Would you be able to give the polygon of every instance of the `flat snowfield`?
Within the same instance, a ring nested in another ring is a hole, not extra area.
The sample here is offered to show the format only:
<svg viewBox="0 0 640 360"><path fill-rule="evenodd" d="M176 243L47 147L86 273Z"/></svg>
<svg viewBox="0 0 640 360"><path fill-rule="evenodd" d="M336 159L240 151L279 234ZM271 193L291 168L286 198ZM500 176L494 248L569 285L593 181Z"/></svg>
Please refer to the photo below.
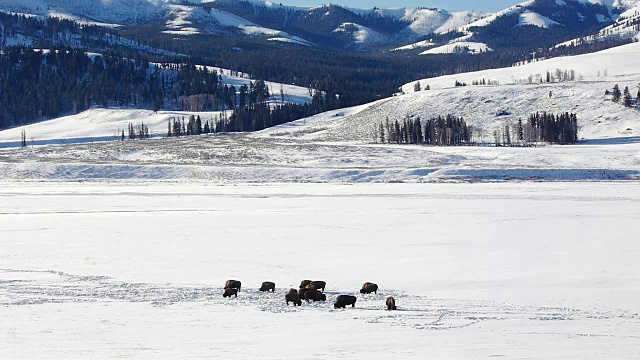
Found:
<svg viewBox="0 0 640 360"><path fill-rule="evenodd" d="M638 359L640 355L640 184L636 182L590 183L362 184L212 185L193 183L59 183L6 181L0 185L0 359L69 359L110 358L173 359L217 358L232 359L488 359ZM284 303L284 293L304 279L326 280L328 301L295 308ZM227 279L242 280L242 288L237 299L222 299L222 287ZM355 308L333 310L333 301L339 293L359 296ZM361 295L357 292L366 280L380 285L379 294ZM276 282L276 293L257 292L262 281ZM385 311L385 299L393 294L399 311Z"/></svg>

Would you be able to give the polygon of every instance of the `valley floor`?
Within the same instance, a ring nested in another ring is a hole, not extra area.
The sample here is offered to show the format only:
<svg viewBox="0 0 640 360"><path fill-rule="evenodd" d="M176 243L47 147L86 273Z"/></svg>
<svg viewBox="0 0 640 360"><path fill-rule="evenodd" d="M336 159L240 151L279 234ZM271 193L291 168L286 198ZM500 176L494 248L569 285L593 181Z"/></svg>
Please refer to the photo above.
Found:
<svg viewBox="0 0 640 360"><path fill-rule="evenodd" d="M585 141L578 145L548 146L533 148L464 146L460 147L435 147L416 145L367 144L355 142L317 142L257 133L199 136L180 138L32 147L24 149L0 149L0 179L118 181L122 180L195 181L222 183L304 182L325 183L396 182L467 182L490 181L557 181L640 180L640 139L635 137L615 138Z"/></svg>
<svg viewBox="0 0 640 360"><path fill-rule="evenodd" d="M203 183L136 182L2 182L0 188L0 353L1 359L172 358L278 359L285 358L424 359L516 358L525 359L630 359L640 357L640 281L638 274L640 219L640 184L636 182L596 182L437 184L300 184L210 185ZM286 307L283 292L307 278L327 281L328 303L305 304L300 308ZM332 301L339 293L355 293L365 281L377 282L382 289L378 295L359 296L355 309L333 310ZM222 286L228 278L242 279L243 287L237 299L222 299ZM274 281L279 289L273 294L259 294L256 289L265 280ZM390 294L396 298L400 311L384 311L384 299Z"/></svg>

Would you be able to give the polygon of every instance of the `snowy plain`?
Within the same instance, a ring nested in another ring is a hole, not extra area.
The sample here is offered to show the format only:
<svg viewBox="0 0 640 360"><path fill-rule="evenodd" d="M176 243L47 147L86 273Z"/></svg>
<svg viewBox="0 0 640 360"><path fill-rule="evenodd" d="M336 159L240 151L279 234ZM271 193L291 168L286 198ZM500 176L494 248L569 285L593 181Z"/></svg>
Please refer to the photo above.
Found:
<svg viewBox="0 0 640 360"><path fill-rule="evenodd" d="M285 358L324 359L347 356L355 359L421 358L456 359L480 358L565 359L630 359L640 357L640 280L637 275L640 192L638 183L393 184L347 185L273 184L224 186L201 183L70 183L2 182L0 215L0 359L170 358L281 359ZM295 308L284 305L284 292L306 278L326 280L328 301ZM222 286L229 277L244 281L238 299L222 299ZM358 295L357 307L334 311L331 301L340 293ZM375 281L382 287L378 295L361 296L357 291L364 281ZM279 289L273 294L258 293L261 281L274 281ZM384 299L393 294L400 308L395 312L384 311Z"/></svg>

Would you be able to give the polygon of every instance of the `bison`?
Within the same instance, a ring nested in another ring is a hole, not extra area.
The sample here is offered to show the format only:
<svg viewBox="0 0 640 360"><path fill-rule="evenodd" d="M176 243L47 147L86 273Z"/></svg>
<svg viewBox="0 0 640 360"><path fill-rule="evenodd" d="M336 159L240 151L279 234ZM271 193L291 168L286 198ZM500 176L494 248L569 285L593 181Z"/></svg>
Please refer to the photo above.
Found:
<svg viewBox="0 0 640 360"><path fill-rule="evenodd" d="M241 288L241 282L237 280L229 280L227 281L226 281L224 289L229 289L234 288L240 290Z"/></svg>
<svg viewBox="0 0 640 360"><path fill-rule="evenodd" d="M298 294L301 299L304 299L305 298L305 294L309 289L305 287L304 288L300 288L298 291Z"/></svg>
<svg viewBox="0 0 640 360"><path fill-rule="evenodd" d="M366 284L365 282L360 290L361 295L362 294L368 294L373 293L377 294L378 286L378 285L374 283L366 282Z"/></svg>
<svg viewBox="0 0 640 360"><path fill-rule="evenodd" d="M386 301L387 309L390 310L397 310L394 297L390 296L391 297L388 297Z"/></svg>
<svg viewBox="0 0 640 360"><path fill-rule="evenodd" d="M310 280L303 280L300 284L299 288L301 289L304 288L311 283L313 282Z"/></svg>
<svg viewBox="0 0 640 360"><path fill-rule="evenodd" d="M322 290L323 293L324 291L326 286L326 282L322 281L313 281L306 286L306 287L310 289Z"/></svg>
<svg viewBox="0 0 640 360"><path fill-rule="evenodd" d="M317 290L313 289L309 289L304 293L304 297L307 302L312 301L316 302L317 301L326 301L326 295Z"/></svg>
<svg viewBox="0 0 640 360"><path fill-rule="evenodd" d="M238 289L234 288L229 288L224 290L223 298L230 297L234 295L235 295L236 299L237 297Z"/></svg>
<svg viewBox="0 0 640 360"><path fill-rule="evenodd" d="M348 305L352 305L352 307L355 307L355 304L357 299L355 296L345 295L339 295L336 300L334 304L334 308L344 308Z"/></svg>
<svg viewBox="0 0 640 360"><path fill-rule="evenodd" d="M270 291L274 292L275 290L275 283L271 282L263 282L259 290L260 291L265 292L270 290Z"/></svg>
<svg viewBox="0 0 640 360"><path fill-rule="evenodd" d="M289 305L289 302L291 302L296 306L301 306L302 304L301 298L295 289L290 289L289 293L285 295L286 304Z"/></svg>

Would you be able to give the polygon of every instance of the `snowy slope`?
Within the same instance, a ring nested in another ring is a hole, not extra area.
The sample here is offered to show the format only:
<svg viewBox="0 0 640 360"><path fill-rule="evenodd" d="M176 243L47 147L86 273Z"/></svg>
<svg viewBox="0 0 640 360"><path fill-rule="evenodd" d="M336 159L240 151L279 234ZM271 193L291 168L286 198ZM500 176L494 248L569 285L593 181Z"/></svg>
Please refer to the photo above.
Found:
<svg viewBox="0 0 640 360"><path fill-rule="evenodd" d="M483 43L464 41L457 41L455 42L451 42L445 45L437 47L424 51L419 55L436 54L466 53L477 54L483 52L492 51L487 45Z"/></svg>
<svg viewBox="0 0 640 360"><path fill-rule="evenodd" d="M449 12L445 10L417 8L408 8L401 19L410 22L410 24L405 31L413 33L417 35L426 35L434 33L440 34L448 32L475 21L490 15L489 13L469 11L461 12Z"/></svg>
<svg viewBox="0 0 640 360"><path fill-rule="evenodd" d="M180 35L192 35L202 33L217 33L226 31L229 29L237 30L248 36L268 36L268 40L285 42L308 46L314 45L313 44L299 37L291 35L285 32L263 27L245 19L230 13L215 9L205 9L190 6L178 5L169 5L170 13L170 18L166 23L168 29L162 32L166 33Z"/></svg>
<svg viewBox="0 0 640 360"><path fill-rule="evenodd" d="M536 75L543 76L548 71L553 72L557 69L566 70L574 70L576 74L582 75L587 81L598 80L597 74L600 70L603 76L605 70L611 81L617 78L622 80L628 78L631 83L640 75L638 68L640 56L640 43L634 43L590 54L554 58L536 62L529 63L525 65L506 68L486 70L475 72L451 75L436 78L419 80L425 84L429 84L432 89L453 87L455 80L470 83L475 80L484 78L499 81L501 85L520 83L528 83L528 76L533 75L535 81ZM413 91L413 83L402 86L403 92L408 93Z"/></svg>
<svg viewBox="0 0 640 360"><path fill-rule="evenodd" d="M107 1L101 0L19 0L5 1L0 2L0 10L40 15L48 15L73 19L78 18L95 20L103 22L119 24L129 23L134 24L157 20L165 15L165 10L162 6L158 6L158 2L146 0L111 0Z"/></svg>
<svg viewBox="0 0 640 360"><path fill-rule="evenodd" d="M546 17L535 12L530 11L526 11L520 14L519 21L519 26L531 25L543 28L547 28L556 25L560 25L559 23Z"/></svg>
<svg viewBox="0 0 640 360"><path fill-rule="evenodd" d="M581 122L580 137L590 139L636 137L640 135L640 112L613 102L603 93L617 84L623 88L628 85L634 97L638 90L636 86L640 81L638 66L640 59L640 42L592 54L557 58L527 64L522 66L473 72L419 80L423 89L428 85L432 90L414 93L414 81L405 85L401 89L408 94L383 100L361 107L354 113L332 117L328 115L321 121L315 121L297 130L295 126L284 126L279 128L290 136L315 141L334 141L357 140L368 142L372 141L376 125L388 117L393 121L418 116L422 118L449 113L464 117L470 125L486 130L484 141L491 141L490 136L493 129L503 127L507 122L514 123L519 118L525 119L533 112L540 111L563 112L570 111L577 114ZM538 83L545 78L548 70L554 79L559 68L561 72L574 70L576 81L566 82ZM498 85L454 87L456 81L470 83L484 79ZM497 115L503 109L508 115ZM278 132L277 128L265 132L269 133Z"/></svg>
<svg viewBox="0 0 640 360"><path fill-rule="evenodd" d="M612 39L629 39L640 40L640 2L633 4L628 4L628 10L621 13L614 23L604 28L597 33L592 35L567 41L557 45L556 47L565 46L576 45L595 42Z"/></svg>
<svg viewBox="0 0 640 360"><path fill-rule="evenodd" d="M344 23L334 30L334 33L344 33L348 34L352 36L353 40L356 44L369 45L378 43L382 43L390 41L390 38L380 33L365 26L359 24L351 23Z"/></svg>

